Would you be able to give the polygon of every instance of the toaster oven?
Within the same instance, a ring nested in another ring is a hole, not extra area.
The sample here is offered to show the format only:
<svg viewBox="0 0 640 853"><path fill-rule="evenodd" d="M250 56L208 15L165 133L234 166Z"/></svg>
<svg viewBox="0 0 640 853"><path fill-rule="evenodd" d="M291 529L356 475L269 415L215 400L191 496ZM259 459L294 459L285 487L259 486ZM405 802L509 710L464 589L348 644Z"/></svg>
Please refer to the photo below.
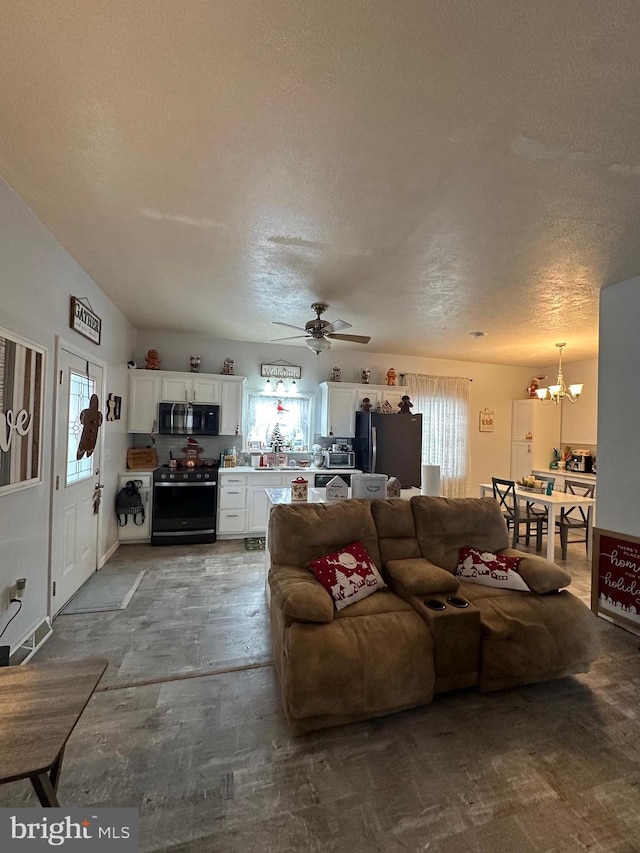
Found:
<svg viewBox="0 0 640 853"><path fill-rule="evenodd" d="M352 451L331 451L327 450L323 452L324 460L324 467L329 469L332 468L355 468L355 453Z"/></svg>

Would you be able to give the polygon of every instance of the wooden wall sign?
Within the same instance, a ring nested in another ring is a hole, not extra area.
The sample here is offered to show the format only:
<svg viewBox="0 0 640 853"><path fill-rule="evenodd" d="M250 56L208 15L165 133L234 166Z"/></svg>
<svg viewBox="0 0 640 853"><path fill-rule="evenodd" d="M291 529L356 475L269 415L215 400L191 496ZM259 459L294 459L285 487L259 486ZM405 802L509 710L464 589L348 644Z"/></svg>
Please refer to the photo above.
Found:
<svg viewBox="0 0 640 853"><path fill-rule="evenodd" d="M494 412L489 410L486 408L479 413L479 432L494 432Z"/></svg>
<svg viewBox="0 0 640 853"><path fill-rule="evenodd" d="M43 407L46 350L4 329L0 329L0 494L39 484L42 480Z"/></svg>
<svg viewBox="0 0 640 853"><path fill-rule="evenodd" d="M640 538L601 529L594 527L592 561L592 609L594 613L599 614L636 633L640 633Z"/></svg>
<svg viewBox="0 0 640 853"><path fill-rule="evenodd" d="M100 345L101 339L101 320L95 312L79 298L71 296L70 327L77 332L98 345Z"/></svg>

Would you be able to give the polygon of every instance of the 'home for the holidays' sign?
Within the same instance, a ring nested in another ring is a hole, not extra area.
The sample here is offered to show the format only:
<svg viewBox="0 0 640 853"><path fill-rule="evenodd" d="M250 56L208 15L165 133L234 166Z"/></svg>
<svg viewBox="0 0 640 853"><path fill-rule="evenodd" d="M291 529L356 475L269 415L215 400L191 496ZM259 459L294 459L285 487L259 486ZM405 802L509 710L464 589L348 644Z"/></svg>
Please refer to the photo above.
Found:
<svg viewBox="0 0 640 853"><path fill-rule="evenodd" d="M640 629L640 539L634 537L596 529L594 533L593 573L592 594L592 609L624 625Z"/></svg>

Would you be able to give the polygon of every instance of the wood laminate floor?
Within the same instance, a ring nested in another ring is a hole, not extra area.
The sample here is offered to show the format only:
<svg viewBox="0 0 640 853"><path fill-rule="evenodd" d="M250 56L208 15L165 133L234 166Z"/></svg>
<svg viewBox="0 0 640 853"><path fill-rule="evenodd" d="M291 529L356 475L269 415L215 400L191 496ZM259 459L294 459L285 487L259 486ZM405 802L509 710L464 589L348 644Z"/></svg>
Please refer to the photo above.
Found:
<svg viewBox="0 0 640 853"><path fill-rule="evenodd" d="M145 575L126 611L61 616L54 622L54 635L37 656L39 662L100 656L111 662L68 744L59 790L63 805L132 806L140 809L141 850L180 853L290 853L301 851L352 853L427 851L431 853L575 853L579 851L640 852L640 676L638 638L600 619L603 652L589 674L482 696L471 690L438 697L430 706L394 716L295 737L290 736L281 709L270 649L262 552L248 552L240 540L193 547L122 546L102 571L145 570ZM567 565L574 579L573 591L588 602L591 570L582 545L570 546ZM37 805L27 781L0 787L0 807Z"/></svg>

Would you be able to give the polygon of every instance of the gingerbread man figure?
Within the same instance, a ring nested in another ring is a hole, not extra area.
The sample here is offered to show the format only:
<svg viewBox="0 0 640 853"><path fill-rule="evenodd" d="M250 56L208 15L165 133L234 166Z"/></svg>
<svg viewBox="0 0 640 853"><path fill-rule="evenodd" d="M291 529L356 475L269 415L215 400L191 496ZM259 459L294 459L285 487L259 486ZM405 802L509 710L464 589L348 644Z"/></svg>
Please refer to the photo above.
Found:
<svg viewBox="0 0 640 853"><path fill-rule="evenodd" d="M396 386L396 372L394 368L389 368L386 374L386 386Z"/></svg>
<svg viewBox="0 0 640 853"><path fill-rule="evenodd" d="M145 358L145 365L146 369L159 369L161 359L159 357L158 351L154 349L150 349L147 354Z"/></svg>
<svg viewBox="0 0 640 853"><path fill-rule="evenodd" d="M408 395L402 395L401 401L398 405L399 407L400 413L410 414L410 411L413 405Z"/></svg>
<svg viewBox="0 0 640 853"><path fill-rule="evenodd" d="M103 414L98 410L99 403L97 395L93 394L90 398L89 407L81 411L80 416L80 422L83 428L76 456L79 461L84 455L90 457L94 451L97 440L99 428L103 421Z"/></svg>
<svg viewBox="0 0 640 853"><path fill-rule="evenodd" d="M361 403L361 411L366 412L370 412L372 407L371 403L370 398L366 397L364 397Z"/></svg>

